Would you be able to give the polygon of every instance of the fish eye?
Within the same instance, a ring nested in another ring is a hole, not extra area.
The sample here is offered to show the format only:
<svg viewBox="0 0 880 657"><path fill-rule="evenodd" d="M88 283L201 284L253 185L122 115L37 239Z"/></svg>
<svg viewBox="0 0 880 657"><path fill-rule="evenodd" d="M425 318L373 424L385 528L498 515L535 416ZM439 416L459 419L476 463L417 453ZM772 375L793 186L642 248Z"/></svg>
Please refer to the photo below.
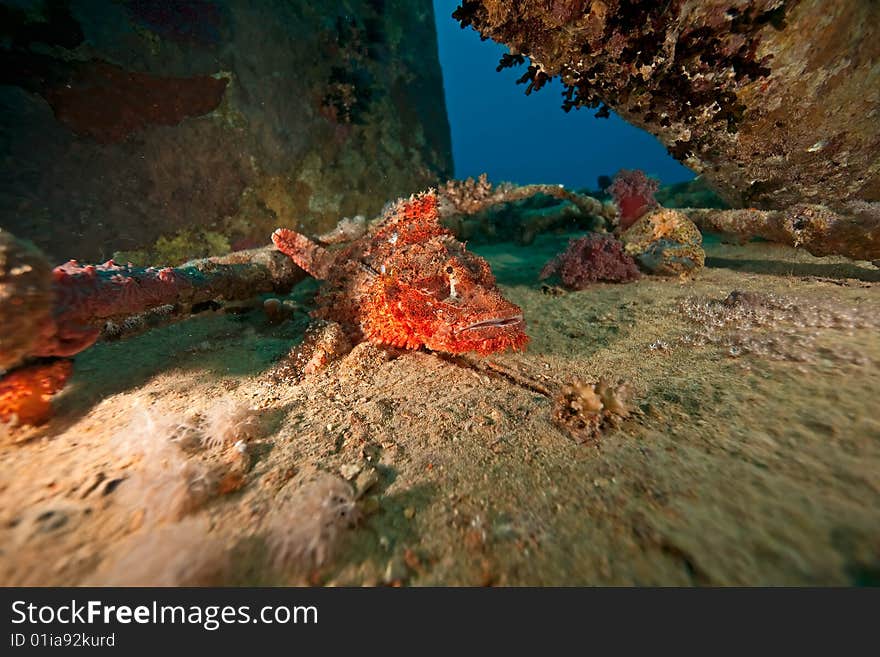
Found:
<svg viewBox="0 0 880 657"><path fill-rule="evenodd" d="M447 274L452 274L454 270L452 266L447 266L445 271L446 271Z"/></svg>

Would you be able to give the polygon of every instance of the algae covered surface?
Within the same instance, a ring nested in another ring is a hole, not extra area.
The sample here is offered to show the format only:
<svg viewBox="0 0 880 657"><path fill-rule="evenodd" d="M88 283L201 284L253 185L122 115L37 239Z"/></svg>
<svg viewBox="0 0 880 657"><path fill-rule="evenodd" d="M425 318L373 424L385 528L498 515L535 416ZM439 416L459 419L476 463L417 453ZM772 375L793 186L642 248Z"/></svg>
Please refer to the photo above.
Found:
<svg viewBox="0 0 880 657"><path fill-rule="evenodd" d="M874 412L880 381L880 272L866 263L813 256L763 243L735 246L709 241L706 268L689 279L646 277L628 284L597 284L582 291L563 293L538 281L539 270L567 244L567 235L542 235L529 248L500 243L477 249L489 260L506 296L523 308L531 341L526 351L483 359L446 357L425 351L387 351L364 343L319 373L285 379L276 365L304 335L313 283L300 284L291 294L299 306L291 320L272 325L258 306L214 311L128 339L102 343L76 357L72 383L56 400L56 417L39 431L10 432L0 448L0 581L5 584L60 585L91 583L410 585L875 585L880 579L880 420ZM248 444L245 467L236 461L236 450L188 446L182 458L185 465L240 472L237 482L186 506L169 501L167 480L151 481L144 454L160 418L179 418L182 426L220 402L257 409L264 432ZM359 521L342 532L330 557L306 572L294 572L271 558L273 524L289 500L321 471L351 480L356 488ZM631 414L584 445L553 422L554 394L565 383L604 379L629 385ZM156 544L176 557L147 559L119 574L131 547Z"/></svg>

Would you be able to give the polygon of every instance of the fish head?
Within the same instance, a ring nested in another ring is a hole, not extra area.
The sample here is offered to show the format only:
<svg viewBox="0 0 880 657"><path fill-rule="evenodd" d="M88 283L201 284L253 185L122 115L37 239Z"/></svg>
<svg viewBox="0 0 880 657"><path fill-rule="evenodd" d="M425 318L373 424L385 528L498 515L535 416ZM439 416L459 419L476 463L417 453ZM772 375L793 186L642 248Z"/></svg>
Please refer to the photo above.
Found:
<svg viewBox="0 0 880 657"><path fill-rule="evenodd" d="M377 283L374 325L382 324L379 340L398 346L413 348L423 345L432 350L455 354L470 352L486 355L510 349L523 349L528 341L522 309L504 297L498 288L488 262L448 235L436 236L421 243L402 245L387 261Z"/></svg>

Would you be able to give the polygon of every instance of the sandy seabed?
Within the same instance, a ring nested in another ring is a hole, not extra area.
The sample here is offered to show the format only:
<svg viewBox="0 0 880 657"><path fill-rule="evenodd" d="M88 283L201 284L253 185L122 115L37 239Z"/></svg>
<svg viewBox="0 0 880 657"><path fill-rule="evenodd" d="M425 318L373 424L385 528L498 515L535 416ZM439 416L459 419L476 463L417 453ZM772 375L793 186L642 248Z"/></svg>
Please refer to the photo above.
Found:
<svg viewBox="0 0 880 657"><path fill-rule="evenodd" d="M366 344L320 373L287 382L271 375L277 363L302 336L308 321L304 311L281 325L270 325L261 311L208 313L125 340L99 344L76 358L73 382L56 400L56 416L39 431L11 431L0 448L0 583L11 585L139 584L526 585L849 585L880 582L880 271L869 264L822 258L767 244L707 245L708 267L690 280L647 278L625 285L604 284L558 296L542 291L537 272L565 243L565 236L543 236L529 248L501 244L475 249L488 258L506 295L523 308L531 340L527 351L490 358L494 368L424 352L390 353ZM320 472L339 474L357 484L360 522L339 531L322 564L291 570L271 557L279 519L293 527L308 520L282 510ZM144 465L155 426L192 423L219 403L257 408L262 432L247 447L246 460L233 446L204 448L181 444L179 464L151 470ZM551 391L575 379L595 381L601 377L630 384L633 413L589 444L579 444L553 420ZM709 326L693 309L721 309L733 290L773 299L780 320L761 325L747 307L725 325ZM179 466L231 475L202 497L189 491L185 504L172 495ZM307 309L310 282L292 294Z"/></svg>

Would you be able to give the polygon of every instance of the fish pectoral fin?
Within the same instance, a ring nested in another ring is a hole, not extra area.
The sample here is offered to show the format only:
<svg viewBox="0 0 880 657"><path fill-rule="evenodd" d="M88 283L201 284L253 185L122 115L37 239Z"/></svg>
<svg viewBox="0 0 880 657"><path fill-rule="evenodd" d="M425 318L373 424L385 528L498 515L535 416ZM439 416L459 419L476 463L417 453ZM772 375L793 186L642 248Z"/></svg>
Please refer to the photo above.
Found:
<svg viewBox="0 0 880 657"><path fill-rule="evenodd" d="M289 257L300 267L316 279L322 280L328 277L333 265L334 257L332 253L305 236L290 229L278 228L272 233L272 241L277 249Z"/></svg>

